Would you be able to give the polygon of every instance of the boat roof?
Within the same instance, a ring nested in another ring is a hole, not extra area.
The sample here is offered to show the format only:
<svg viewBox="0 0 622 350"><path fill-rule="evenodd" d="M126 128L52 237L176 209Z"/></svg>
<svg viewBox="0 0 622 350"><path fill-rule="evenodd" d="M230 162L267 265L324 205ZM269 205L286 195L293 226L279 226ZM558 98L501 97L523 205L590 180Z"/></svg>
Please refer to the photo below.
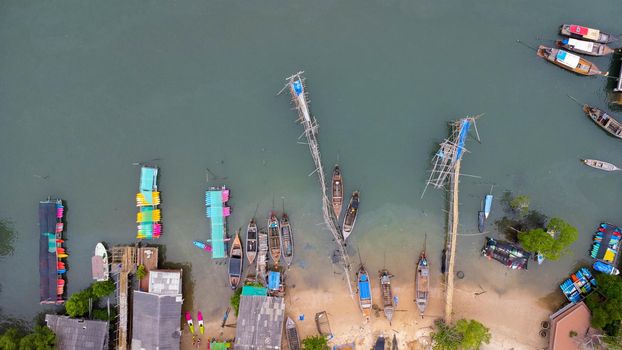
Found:
<svg viewBox="0 0 622 350"><path fill-rule="evenodd" d="M567 38L563 40L564 45L565 44L571 46L579 50L590 52L593 50L594 44L594 43L589 41L579 40L571 38Z"/></svg>
<svg viewBox="0 0 622 350"><path fill-rule="evenodd" d="M368 278L367 275L363 274L362 276L361 274L361 281L359 281L359 288L360 298L363 299L370 299L371 297L371 292L370 283Z"/></svg>
<svg viewBox="0 0 622 350"><path fill-rule="evenodd" d="M93 256L91 261L92 265L92 278L95 279L101 279L105 278L104 267L103 260L101 256L100 256L94 255L96 256Z"/></svg>
<svg viewBox="0 0 622 350"><path fill-rule="evenodd" d="M240 273L242 265L242 259L238 258L230 258L229 263L229 274L232 275L236 276L240 276Z"/></svg>
<svg viewBox="0 0 622 350"><path fill-rule="evenodd" d="M269 271L268 276L268 288L272 290L278 290L280 287L280 272L273 271Z"/></svg>
<svg viewBox="0 0 622 350"><path fill-rule="evenodd" d="M581 26L577 25L571 25L570 24L569 29L571 33L580 35L592 40L598 40L600 36L600 32L599 30Z"/></svg>
<svg viewBox="0 0 622 350"><path fill-rule="evenodd" d="M558 50L558 52L556 56L556 60L564 65L569 67L572 68L576 68L578 65L580 60L580 56L573 54L563 50Z"/></svg>
<svg viewBox="0 0 622 350"><path fill-rule="evenodd" d="M206 190L206 216L210 219L211 227L212 258L225 258L226 254L224 238L225 238L225 217L230 215L230 208L223 205L229 199L229 190L223 188Z"/></svg>

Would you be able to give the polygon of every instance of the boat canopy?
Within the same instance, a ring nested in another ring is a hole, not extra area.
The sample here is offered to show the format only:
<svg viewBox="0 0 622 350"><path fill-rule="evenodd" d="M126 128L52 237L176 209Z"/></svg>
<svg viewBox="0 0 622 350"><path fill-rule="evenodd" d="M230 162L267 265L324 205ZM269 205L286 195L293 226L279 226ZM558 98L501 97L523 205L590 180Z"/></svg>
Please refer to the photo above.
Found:
<svg viewBox="0 0 622 350"><path fill-rule="evenodd" d="M564 44L566 44L575 48L583 51L590 52L593 50L594 44L593 42L586 41L574 39L570 38L571 39L564 39Z"/></svg>
<svg viewBox="0 0 622 350"><path fill-rule="evenodd" d="M269 271L268 276L268 288L272 290L276 290L280 289L280 273L278 272L273 271Z"/></svg>
<svg viewBox="0 0 622 350"><path fill-rule="evenodd" d="M556 56L556 60L561 63L571 68L576 68L578 65L580 60L580 56L572 54L568 52L563 50L559 50Z"/></svg>
<svg viewBox="0 0 622 350"><path fill-rule="evenodd" d="M370 299L371 297L371 293L370 284L367 274L362 274L359 283L359 287L360 299Z"/></svg>
<svg viewBox="0 0 622 350"><path fill-rule="evenodd" d="M600 37L600 32L599 30L581 26L575 25L570 25L570 32L580 35L591 40L598 40Z"/></svg>
<svg viewBox="0 0 622 350"><path fill-rule="evenodd" d="M460 131L458 143L458 148L456 154L456 160L460 159L463 152L465 141L469 131L470 125L470 120L468 119L464 119Z"/></svg>

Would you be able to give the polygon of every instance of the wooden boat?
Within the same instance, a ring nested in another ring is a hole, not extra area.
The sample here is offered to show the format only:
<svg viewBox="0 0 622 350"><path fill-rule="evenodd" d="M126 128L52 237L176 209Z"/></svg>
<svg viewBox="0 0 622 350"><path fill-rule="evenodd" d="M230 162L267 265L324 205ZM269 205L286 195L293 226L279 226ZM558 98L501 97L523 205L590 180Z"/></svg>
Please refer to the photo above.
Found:
<svg viewBox="0 0 622 350"><path fill-rule="evenodd" d="M353 228L355 224L358 213L359 201L359 191L354 191L350 200L344 220L342 232L344 240L346 240L352 232Z"/></svg>
<svg viewBox="0 0 622 350"><path fill-rule="evenodd" d="M289 317L288 316L285 327L286 331L286 336L289 346L289 350L300 350L300 339L297 330L295 322Z"/></svg>
<svg viewBox="0 0 622 350"><path fill-rule="evenodd" d="M259 243L258 250L256 270L258 277L265 281L267 272L267 263L269 247L268 246L268 236L267 232L263 229L261 229L258 234L258 239Z"/></svg>
<svg viewBox="0 0 622 350"><path fill-rule="evenodd" d="M582 159L581 161L586 165L594 168L602 170L611 172L612 171L617 171L622 170L613 164L606 162L598 160L590 159Z"/></svg>
<svg viewBox="0 0 622 350"><path fill-rule="evenodd" d="M92 277L97 281L107 281L109 278L109 261L107 251L102 242L96 244L94 255L92 258Z"/></svg>
<svg viewBox="0 0 622 350"><path fill-rule="evenodd" d="M198 321L198 323L200 334L204 334L204 323L201 311L198 311L197 317Z"/></svg>
<svg viewBox="0 0 622 350"><path fill-rule="evenodd" d="M249 265L253 263L256 257L257 253L257 227L254 217L248 225L247 232L245 248L246 246L246 255Z"/></svg>
<svg viewBox="0 0 622 350"><path fill-rule="evenodd" d="M190 333L194 334L195 333L192 316L191 316L189 312L186 312L185 315L186 320L190 331Z"/></svg>
<svg viewBox="0 0 622 350"><path fill-rule="evenodd" d="M335 165L332 176L332 204L334 213L337 218L339 218L342 209L343 201L343 184L341 172L339 166Z"/></svg>
<svg viewBox="0 0 622 350"><path fill-rule="evenodd" d="M595 29L577 25L571 24L563 24L560 29L560 34L569 37L579 39L583 39L599 43L607 44L612 42L618 40L617 36Z"/></svg>
<svg viewBox="0 0 622 350"><path fill-rule="evenodd" d="M279 265L281 254L281 242L280 233L279 222L275 214L272 212L268 224L268 243L270 254L275 265Z"/></svg>
<svg viewBox="0 0 622 350"><path fill-rule="evenodd" d="M392 320L395 310L393 297L391 288L391 284L390 279L394 276L390 274L388 270L383 269L379 275L381 287L383 307L384 309L384 314L391 324Z"/></svg>
<svg viewBox="0 0 622 350"><path fill-rule="evenodd" d="M280 221L281 241L281 252L284 260L288 268L292 264L294 253L294 248L293 233L289 222L288 215L284 213Z"/></svg>
<svg viewBox="0 0 622 350"><path fill-rule="evenodd" d="M415 301L422 317L427 306L429 294L429 268L427 259L424 251L420 254L420 258L417 265L416 282L415 291L416 289L416 297Z"/></svg>
<svg viewBox="0 0 622 350"><path fill-rule="evenodd" d="M478 211L478 231L481 233L483 233L485 229L485 215L484 211Z"/></svg>
<svg viewBox="0 0 622 350"><path fill-rule="evenodd" d="M570 38L566 38L561 40L556 40L556 45L567 50L587 55L594 56L603 56L611 54L615 51L605 44L593 42Z"/></svg>
<svg viewBox="0 0 622 350"><path fill-rule="evenodd" d="M243 251L241 242L238 231L236 234L230 249L229 266L229 281L231 288L235 290L237 287L239 285L242 273L243 257Z"/></svg>
<svg viewBox="0 0 622 350"><path fill-rule="evenodd" d="M622 123L621 123L609 115L601 109L584 104L583 109L584 113L590 118L598 125L610 134L618 138L622 138Z"/></svg>
<svg viewBox="0 0 622 350"><path fill-rule="evenodd" d="M563 50L548 47L540 45L537 51L537 55L554 64L565 69L581 75L591 76L592 75L606 75L609 73L604 73L595 65L591 62L579 56Z"/></svg>
<svg viewBox="0 0 622 350"><path fill-rule="evenodd" d="M368 319L371 317L371 313L373 302L372 298L372 294L370 282L369 275L362 264L357 272L359 302L361 310L364 316Z"/></svg>
<svg viewBox="0 0 622 350"><path fill-rule="evenodd" d="M334 336L332 332L326 311L322 311L317 313L316 312L315 318L316 326L319 334L326 338L328 340L332 339Z"/></svg>
<svg viewBox="0 0 622 350"><path fill-rule="evenodd" d="M373 350L385 350L385 346L386 341L384 335L380 335L375 342Z"/></svg>

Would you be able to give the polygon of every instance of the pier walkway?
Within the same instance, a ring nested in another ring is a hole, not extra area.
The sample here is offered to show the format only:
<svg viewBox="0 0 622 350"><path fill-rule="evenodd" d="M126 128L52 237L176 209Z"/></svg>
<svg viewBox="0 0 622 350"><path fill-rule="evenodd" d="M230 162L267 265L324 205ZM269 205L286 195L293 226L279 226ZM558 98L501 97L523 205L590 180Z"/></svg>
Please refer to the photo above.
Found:
<svg viewBox="0 0 622 350"><path fill-rule="evenodd" d="M128 291L130 287L130 281L129 277L130 273L135 273L137 260L137 248L130 246L112 247L112 268L113 274L118 274L117 284L118 308L117 343L116 350L124 350L128 349L129 311L129 298Z"/></svg>
<svg viewBox="0 0 622 350"><path fill-rule="evenodd" d="M338 221L331 207L332 203L327 194L328 193L325 175L322 164L319 147L318 136L318 130L319 126L316 119L311 116L309 108L309 102L307 94L305 90L303 72L301 71L287 78L287 85L282 91L289 87L293 105L295 105L298 115L297 121L304 127L304 135L316 168L310 175L317 173L321 189L322 197L322 210L324 220L339 247L339 251L343 264L348 286L351 296L355 295L354 294L350 278L350 262L349 257L345 248L346 244L343 236L339 231Z"/></svg>

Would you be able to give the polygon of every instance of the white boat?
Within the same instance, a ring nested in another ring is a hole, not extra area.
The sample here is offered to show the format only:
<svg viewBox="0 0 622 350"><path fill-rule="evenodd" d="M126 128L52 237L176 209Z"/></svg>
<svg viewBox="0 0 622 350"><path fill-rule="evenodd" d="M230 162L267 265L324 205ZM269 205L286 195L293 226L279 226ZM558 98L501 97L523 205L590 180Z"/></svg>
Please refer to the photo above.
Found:
<svg viewBox="0 0 622 350"><path fill-rule="evenodd" d="M96 245L95 249L95 253L92 259L92 276L94 280L99 281L107 281L109 278L109 263L107 251L104 245L101 242Z"/></svg>
<svg viewBox="0 0 622 350"><path fill-rule="evenodd" d="M582 159L582 161L585 165L598 169L611 172L612 171L617 171L622 170L619 168L613 164L606 162L598 160L590 159Z"/></svg>

